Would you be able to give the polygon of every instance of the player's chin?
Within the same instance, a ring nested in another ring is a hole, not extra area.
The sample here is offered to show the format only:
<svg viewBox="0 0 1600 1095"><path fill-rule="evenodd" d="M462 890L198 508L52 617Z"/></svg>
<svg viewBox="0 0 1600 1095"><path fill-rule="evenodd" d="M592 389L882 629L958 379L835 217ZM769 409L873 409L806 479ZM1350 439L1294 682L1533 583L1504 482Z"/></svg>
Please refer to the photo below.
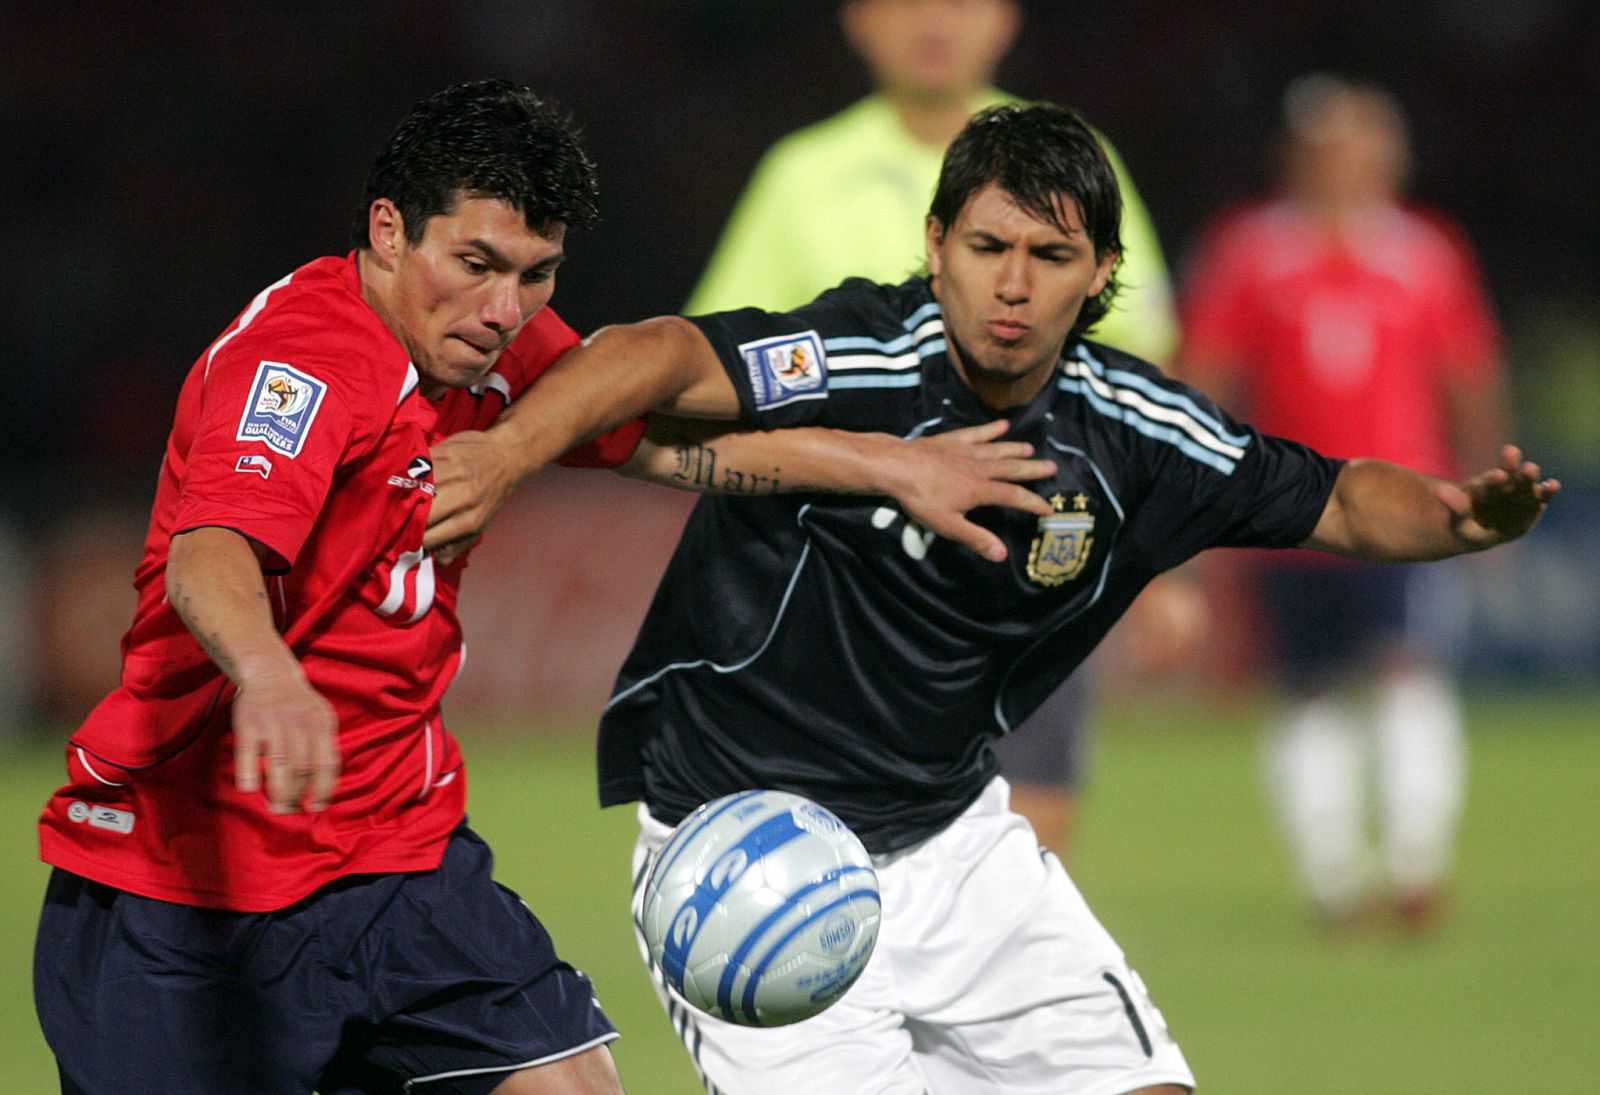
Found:
<svg viewBox="0 0 1600 1095"><path fill-rule="evenodd" d="M437 370L441 374L434 379L450 388L469 389L480 383L491 370L503 352L504 347L488 352L478 351L474 349L455 355Z"/></svg>

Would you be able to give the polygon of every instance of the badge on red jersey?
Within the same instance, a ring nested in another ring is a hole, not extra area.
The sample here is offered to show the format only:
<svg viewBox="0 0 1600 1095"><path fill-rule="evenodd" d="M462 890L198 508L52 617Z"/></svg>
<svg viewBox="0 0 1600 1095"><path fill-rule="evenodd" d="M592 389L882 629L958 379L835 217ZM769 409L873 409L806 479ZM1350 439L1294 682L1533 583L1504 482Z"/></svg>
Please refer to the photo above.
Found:
<svg viewBox="0 0 1600 1095"><path fill-rule="evenodd" d="M284 363L263 360L258 367L237 433L237 440L262 442L291 458L298 454L310 430L327 389L326 384Z"/></svg>

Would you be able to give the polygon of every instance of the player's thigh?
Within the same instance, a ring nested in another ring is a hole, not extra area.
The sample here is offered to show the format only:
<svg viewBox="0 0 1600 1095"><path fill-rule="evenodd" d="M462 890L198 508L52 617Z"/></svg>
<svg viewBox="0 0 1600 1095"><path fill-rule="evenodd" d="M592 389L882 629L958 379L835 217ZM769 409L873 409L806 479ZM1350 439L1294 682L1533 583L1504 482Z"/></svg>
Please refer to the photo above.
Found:
<svg viewBox="0 0 1600 1095"><path fill-rule="evenodd" d="M1064 1091L1111 1095L1161 1083L1192 1084L1192 1076L1143 983L1054 856L1040 853L1026 827L1004 810L1004 787L997 782L956 822L914 853L879 870L886 912L879 947L895 969L918 1066L934 1095L1052 1095Z"/></svg>
<svg viewBox="0 0 1600 1095"><path fill-rule="evenodd" d="M599 1006L588 978L560 959L548 932L516 894L492 880L493 860L486 843L464 826L453 835L439 868L391 879L395 891L380 909L356 908L346 917L335 902L323 909L329 921L366 917L357 973L364 1010L349 1023L338 1054L321 1080L321 1095L348 1095L383 1089L381 1077L393 1077L419 1095L487 1095L526 1071L522 1084L543 1082L550 1091L588 1092L577 1081L598 1075L610 1054L587 1056L618 1036Z"/></svg>
<svg viewBox="0 0 1600 1095"><path fill-rule="evenodd" d="M815 1017L783 1027L751 1028L727 1023L693 1009L661 987L657 992L669 1001L668 1010L691 1058L710 1089L726 1095L804 1095L827 1092L849 1092L853 1095L925 1095L929 1087L914 1058L912 1042L900 1014L886 1005L893 993L886 968L875 969L869 961L868 968L839 1002Z"/></svg>
<svg viewBox="0 0 1600 1095"><path fill-rule="evenodd" d="M250 1095L265 1091L310 1090L323 1062L335 1052L341 1026L337 1002L321 1000L310 963L287 961L279 971L287 992L305 996L324 1021L291 1013L242 970L238 955L257 943L264 918L200 909L137 897L58 870L51 875L35 951L35 992L40 1024L63 1072L63 1090L92 1095Z"/></svg>

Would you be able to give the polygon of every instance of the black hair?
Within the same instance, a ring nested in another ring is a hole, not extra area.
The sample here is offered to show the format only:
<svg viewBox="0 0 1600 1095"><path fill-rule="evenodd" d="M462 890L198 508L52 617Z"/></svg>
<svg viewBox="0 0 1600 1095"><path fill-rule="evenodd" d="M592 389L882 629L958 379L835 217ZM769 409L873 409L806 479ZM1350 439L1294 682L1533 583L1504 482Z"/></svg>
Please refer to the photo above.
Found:
<svg viewBox="0 0 1600 1095"><path fill-rule="evenodd" d="M500 199L520 211L535 231L556 224L589 229L598 221L596 173L571 119L526 88L507 80L494 79L454 84L421 101L400 123L375 160L366 183L362 206L353 218L352 239L357 249L369 246L369 211L374 200L388 197L401 212L408 241L418 244L431 217L449 212L460 195Z"/></svg>
<svg viewBox="0 0 1600 1095"><path fill-rule="evenodd" d="M1063 195L1076 202L1098 257L1115 251L1120 266L1122 201L1116 175L1097 135L1075 111L1049 103L993 106L974 115L946 152L929 213L947 232L972 196L989 183L996 183L1026 211L1066 232L1057 203ZM1107 314L1119 287L1115 268L1104 289L1086 300L1069 335L1082 336Z"/></svg>

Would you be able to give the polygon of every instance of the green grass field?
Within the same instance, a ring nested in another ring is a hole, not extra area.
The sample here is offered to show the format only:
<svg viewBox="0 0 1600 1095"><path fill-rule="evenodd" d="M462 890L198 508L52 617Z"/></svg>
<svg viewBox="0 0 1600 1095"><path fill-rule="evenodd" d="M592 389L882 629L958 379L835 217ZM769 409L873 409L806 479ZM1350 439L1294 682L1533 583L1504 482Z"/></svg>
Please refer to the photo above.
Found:
<svg viewBox="0 0 1600 1095"><path fill-rule="evenodd" d="M1600 1091L1600 697L1479 697L1470 706L1473 776L1452 913L1435 934L1418 939L1383 931L1332 941L1312 931L1289 881L1258 783L1252 710L1245 706L1201 710L1157 703L1114 706L1095 742L1076 876L1091 903L1143 975L1207 1092L1231 1095L1292 1091L1314 1095L1422 1095L1470 1091L1480 1095ZM497 848L501 879L521 892L549 926L567 957L593 974L607 1010L624 1033L616 1054L631 1095L690 1095L701 1090L652 995L635 955L624 910L633 819L627 810L596 810L588 740L560 727L521 734L489 728L461 731L469 761L473 823ZM33 818L60 771L57 749L8 750L0 785L4 830L0 859L11 881L0 889L0 1007L12 1021L0 1028L5 1091L25 1095L55 1091L53 1066L33 1018L29 981L31 941L45 870L34 858Z"/></svg>

